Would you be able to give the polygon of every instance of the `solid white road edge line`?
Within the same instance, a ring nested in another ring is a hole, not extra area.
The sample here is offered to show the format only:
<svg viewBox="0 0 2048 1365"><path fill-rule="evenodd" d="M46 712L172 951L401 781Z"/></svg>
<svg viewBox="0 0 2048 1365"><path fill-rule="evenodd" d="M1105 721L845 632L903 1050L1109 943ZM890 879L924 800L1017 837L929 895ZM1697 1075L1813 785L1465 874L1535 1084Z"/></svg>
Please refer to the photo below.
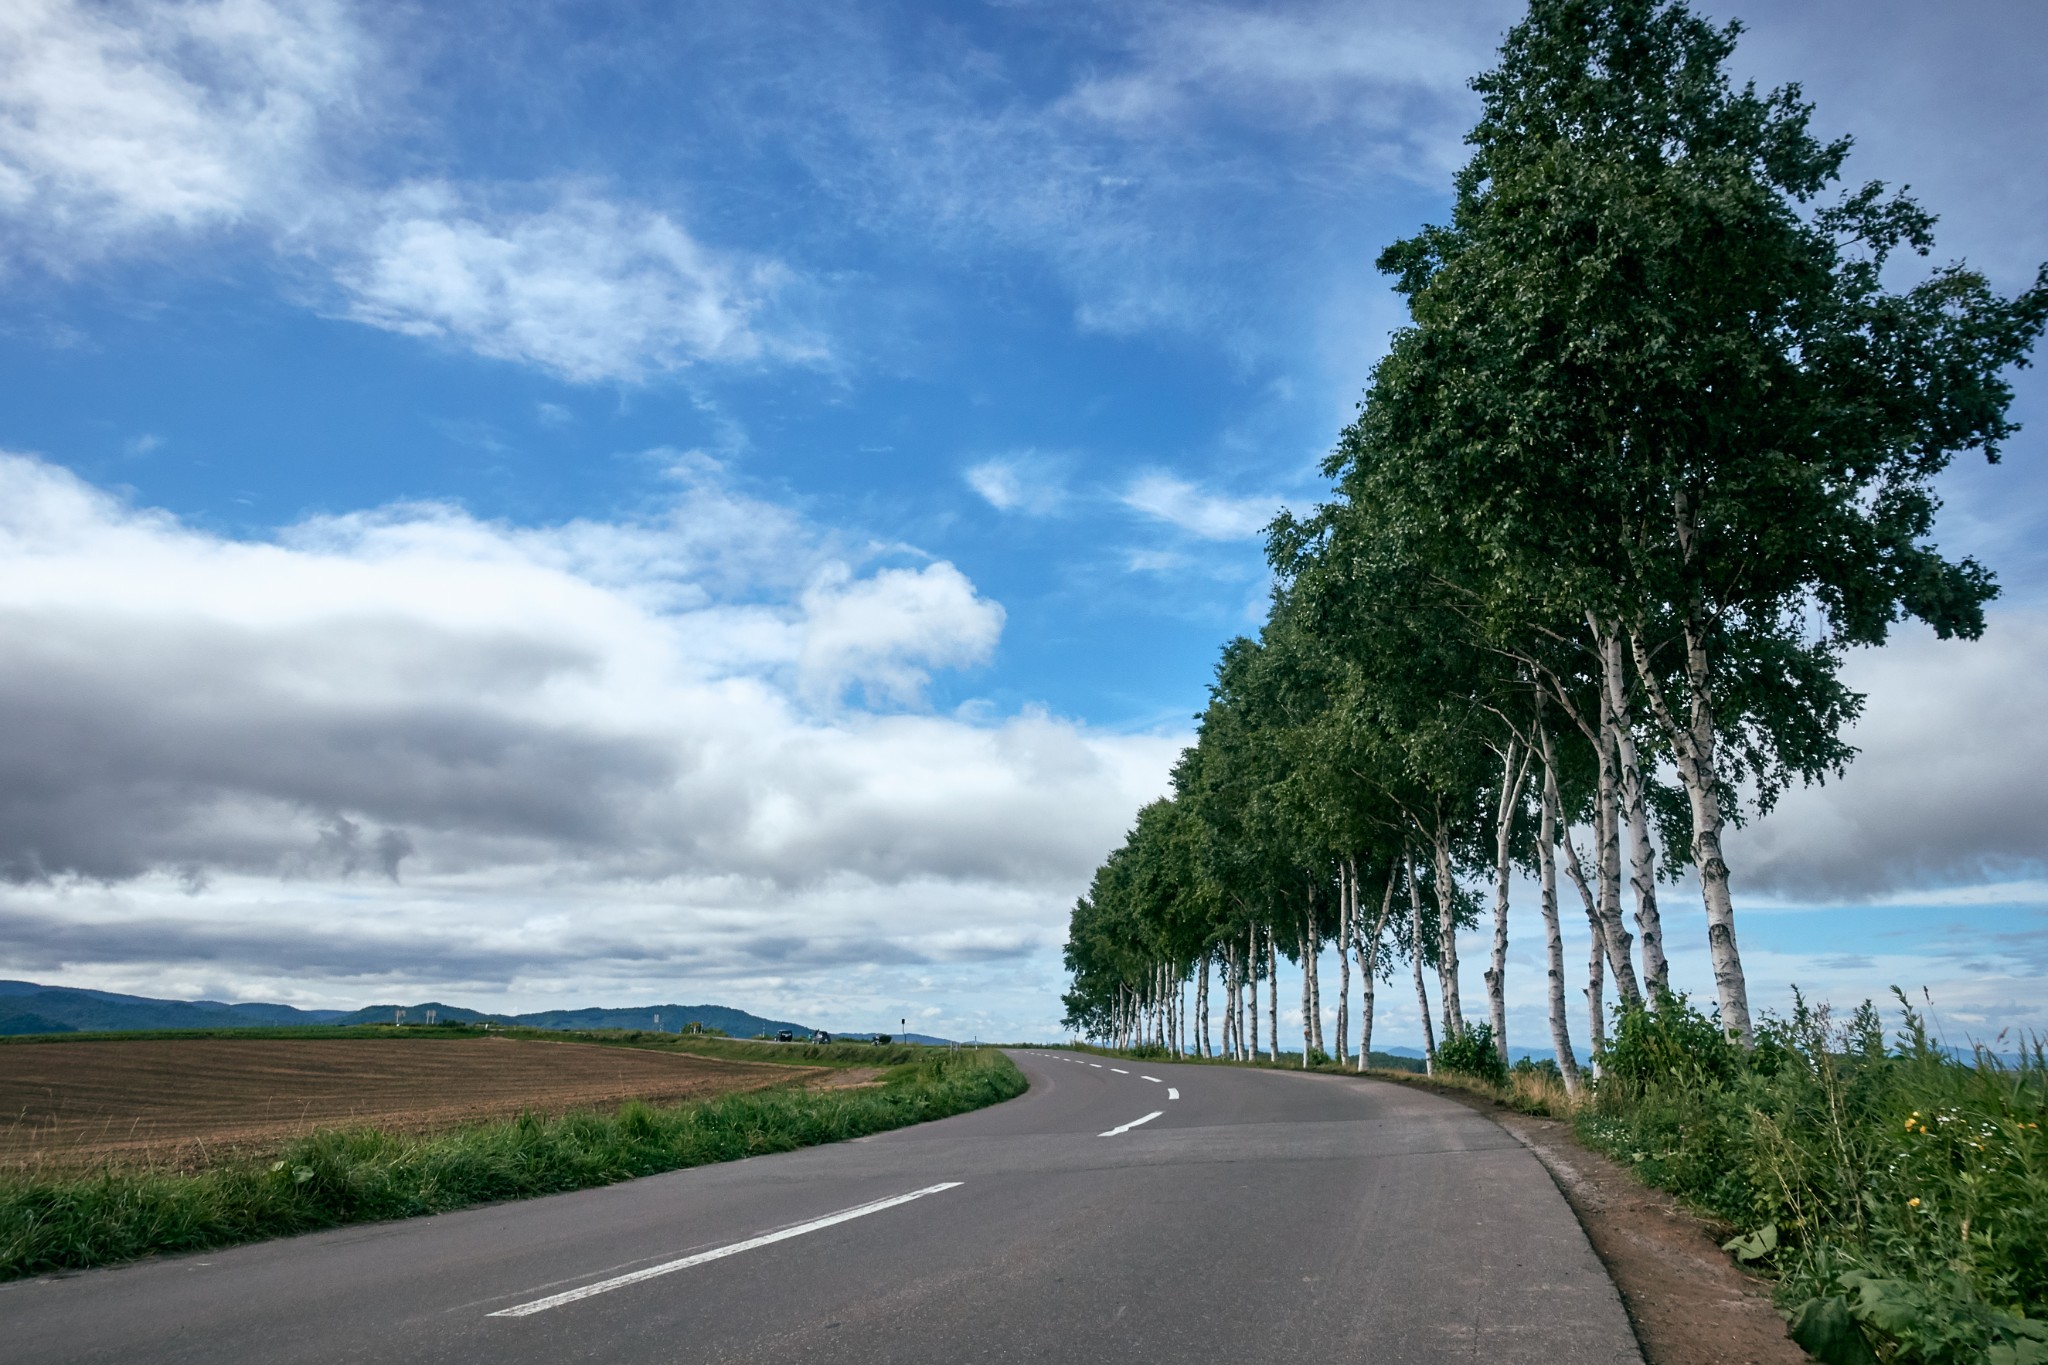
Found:
<svg viewBox="0 0 2048 1365"><path fill-rule="evenodd" d="M1168 1096L1169 1100L1177 1100L1179 1096L1177 1088L1169 1087L1168 1092Z"/></svg>
<svg viewBox="0 0 2048 1365"><path fill-rule="evenodd" d="M959 1186L963 1182L945 1182L844 1210L779 1231L646 1268L488 1314L492 1317L520 1317L537 1313L626 1286L836 1225Z"/></svg>
<svg viewBox="0 0 2048 1365"><path fill-rule="evenodd" d="M1164 1111L1154 1111L1142 1117L1097 1135L1104 1138L1122 1134L1161 1116Z"/></svg>

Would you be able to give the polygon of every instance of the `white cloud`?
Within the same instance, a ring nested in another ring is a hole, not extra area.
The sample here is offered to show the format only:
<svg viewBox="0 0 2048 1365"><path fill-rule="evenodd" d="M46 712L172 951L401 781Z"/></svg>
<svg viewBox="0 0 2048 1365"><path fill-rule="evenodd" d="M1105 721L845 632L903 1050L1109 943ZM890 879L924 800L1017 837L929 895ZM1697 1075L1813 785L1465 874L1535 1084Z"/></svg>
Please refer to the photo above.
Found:
<svg viewBox="0 0 2048 1365"><path fill-rule="evenodd" d="M838 702L842 688L881 703L913 702L931 672L985 660L1000 634L1002 615L949 563L858 571L832 535L734 489L702 458L674 457L682 482L672 517L515 530L442 506L401 507L302 524L269 544L225 540L116 500L37 460L0 460L0 843L0 960L11 974L153 984L194 975L244 997L277 980L338 1000L385 981L525 997L699 988L816 1003L912 990L903 975L919 963L1012 964L1057 942L1068 904L1139 805L1163 788L1175 740L1111 735L1033 711L984 721Z"/></svg>
<svg viewBox="0 0 2048 1365"><path fill-rule="evenodd" d="M992 506L1001 511L1016 511L1036 515L1047 515L1057 510L1066 500L1066 491L1050 462L1035 454L1027 452L1019 455L991 458L979 462L964 471L963 477L972 489Z"/></svg>
<svg viewBox="0 0 2048 1365"><path fill-rule="evenodd" d="M845 564L831 563L803 594L804 630L799 665L811 693L835 699L848 685L864 685L871 693L902 704L918 700L934 667L961 667L987 662L1000 636L1005 616L1000 605L979 597L966 577L950 563L940 562L918 569L888 568L858 580Z"/></svg>
<svg viewBox="0 0 2048 1365"><path fill-rule="evenodd" d="M1994 611L1980 641L1939 641L1921 627L1903 628L1889 646L1851 658L1846 679L1869 697L1864 714L1847 738L1861 751L1841 780L1788 792L1772 815L1731 836L1729 859L1739 887L1799 897L1877 896L1909 889L2041 875L2048 861L2048 726L2048 617L2029 611Z"/></svg>
<svg viewBox="0 0 2048 1365"><path fill-rule="evenodd" d="M1247 539L1258 535L1279 511L1280 499L1270 496L1230 497L1207 493L1194 484L1165 473L1151 472L1134 479L1121 497L1130 508L1173 525L1190 534L1209 540Z"/></svg>
<svg viewBox="0 0 2048 1365"><path fill-rule="evenodd" d="M193 3L83 5L57 0L15 0L0 9L0 213L12 224L18 247L59 265L158 230L191 231L286 213L325 116L349 103L362 46L336 4L230 0Z"/></svg>
<svg viewBox="0 0 2048 1365"><path fill-rule="evenodd" d="M539 366L578 382L643 379L648 373L703 361L749 361L774 351L789 357L817 351L763 335L755 320L761 308L790 277L772 262L743 260L712 253L667 215L574 192L536 211L501 212L443 182L396 190L382 201L361 254L338 271L351 318L392 330L455 340L482 355Z"/></svg>
<svg viewBox="0 0 2048 1365"><path fill-rule="evenodd" d="M1338 123L1364 133L1356 151L1363 159L1433 183L1455 164L1470 105L1466 82L1485 61L1514 12L1506 4L1471 7L1454 16L1432 10L1424 21L1405 8L1347 3L1303 6L1280 12L1268 7L1179 4L1153 9L1130 30L1130 59L1118 69L1092 74L1076 84L1063 100L1062 108L1138 135L1181 135L1190 123L1226 117L1297 130Z"/></svg>
<svg viewBox="0 0 2048 1365"><path fill-rule="evenodd" d="M15 251L62 272L113 250L149 250L167 233L188 238L205 231L244 228L332 273L346 317L402 333L444 339L489 357L539 367L576 382L633 381L692 364L815 360L822 347L763 316L793 276L776 261L708 248L669 213L588 190L504 190L494 196L455 180L382 187L338 174L323 145L359 104L374 48L342 7L322 0L237 0L98 6L55 0L23 0L0 8L0 215ZM502 197L531 201L506 209Z"/></svg>

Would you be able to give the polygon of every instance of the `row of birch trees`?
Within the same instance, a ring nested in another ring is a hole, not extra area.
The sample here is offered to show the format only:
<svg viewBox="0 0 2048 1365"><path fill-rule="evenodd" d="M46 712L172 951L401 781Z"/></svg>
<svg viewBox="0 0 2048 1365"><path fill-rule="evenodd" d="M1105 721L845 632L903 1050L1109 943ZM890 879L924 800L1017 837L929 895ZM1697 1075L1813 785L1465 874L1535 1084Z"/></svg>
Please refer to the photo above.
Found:
<svg viewBox="0 0 2048 1365"><path fill-rule="evenodd" d="M2048 319L2048 270L2013 298L1962 264L1927 266L1934 218L1882 184L1842 186L1848 142L1817 140L1796 86L1763 94L1725 75L1740 27L1716 27L1669 0L1536 0L1475 87L1484 102L1447 226L1429 226L1379 256L1409 312L1325 466L1331 500L1269 528L1273 605L1260 633L1225 646L1195 742L1073 910L1067 1023L1102 1041L1239 1057L1279 1054L1279 961L1300 963L1303 1064L1317 1051L1366 1064L1380 989L1407 977L1432 1066L1438 1040L1467 1033L1459 931L1481 931L1485 1028L1506 1058L1511 886L1533 879L1545 946L1551 1047L1574 1088L1573 995L1597 1048L1608 995L1633 1008L1672 988L1659 897L1688 878L1699 889L1719 1021L1746 1045L1753 1031L1723 832L1789 786L1839 774L1854 754L1842 737L1863 700L1840 677L1844 655L1910 617L1946 638L1979 636L1996 585L1985 567L1934 546L1935 478L1960 452L1996 457L2012 430L2008 381ZM1563 955L1562 918L1584 916L1592 946L1580 989ZM1322 1008L1323 957L1335 947L1335 1009Z"/></svg>

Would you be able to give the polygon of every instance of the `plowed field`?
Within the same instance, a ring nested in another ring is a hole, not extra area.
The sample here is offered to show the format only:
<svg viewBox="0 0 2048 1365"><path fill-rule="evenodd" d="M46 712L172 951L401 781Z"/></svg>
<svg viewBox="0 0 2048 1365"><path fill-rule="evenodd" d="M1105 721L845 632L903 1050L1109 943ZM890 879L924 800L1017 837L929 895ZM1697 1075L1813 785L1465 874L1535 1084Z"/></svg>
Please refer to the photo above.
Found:
<svg viewBox="0 0 2048 1365"><path fill-rule="evenodd" d="M697 1099L812 1077L817 1068L748 1064L624 1047L477 1038L307 1041L214 1039L81 1042L0 1046L0 1167L92 1165L104 1161L192 1166L233 1153L259 1152L318 1127L367 1126L406 1132L432 1131L528 1111L551 1114L638 1099L657 1102Z"/></svg>

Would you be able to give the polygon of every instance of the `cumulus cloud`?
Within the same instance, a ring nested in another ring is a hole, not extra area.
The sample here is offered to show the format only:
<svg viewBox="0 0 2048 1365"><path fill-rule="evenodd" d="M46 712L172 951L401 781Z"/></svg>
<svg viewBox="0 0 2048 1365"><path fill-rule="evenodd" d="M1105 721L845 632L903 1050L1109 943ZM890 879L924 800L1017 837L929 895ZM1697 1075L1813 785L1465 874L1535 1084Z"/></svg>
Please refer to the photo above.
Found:
<svg viewBox="0 0 2048 1365"><path fill-rule="evenodd" d="M1000 605L980 598L969 581L952 564L942 562L916 569L890 568L856 581L847 565L833 564L807 589L801 601L806 620L799 666L812 693L835 698L848 683L865 683L871 692L900 703L914 702L922 693L933 667L959 667L987 662L1000 636L1005 616Z"/></svg>
<svg viewBox="0 0 2048 1365"><path fill-rule="evenodd" d="M1843 780L1788 792L1771 815L1732 837L1730 859L1741 887L1801 898L1870 897L1963 883L2040 876L2048 864L2048 731L2040 719L2048 707L2048 619L2036 611L1994 611L1985 637L1977 642L1940 641L1919 628L1903 631L1888 647L1852 658L1847 678L1869 697L1865 713L1848 737L1861 751Z"/></svg>
<svg viewBox="0 0 2048 1365"><path fill-rule="evenodd" d="M1195 484L1156 470L1134 479L1121 496L1125 505L1150 517L1169 523L1190 534L1208 540L1236 540L1257 536L1279 511L1280 499L1270 496L1231 497L1207 492Z"/></svg>
<svg viewBox="0 0 2048 1365"><path fill-rule="evenodd" d="M288 958L345 975L398 971L497 984L550 960L564 982L714 972L734 981L797 980L843 961L989 960L1053 942L1066 905L1136 807L1162 788L1174 741L1109 735L1035 711L986 722L928 713L918 699L930 675L987 659L1003 617L951 563L861 565L828 533L735 489L702 457L681 457L672 517L515 530L442 506L412 506L306 523L269 542L228 541L117 500L42 462L11 455L0 461L0 842L0 955L19 973L49 962L133 962L157 950L234 975L245 994Z"/></svg>

